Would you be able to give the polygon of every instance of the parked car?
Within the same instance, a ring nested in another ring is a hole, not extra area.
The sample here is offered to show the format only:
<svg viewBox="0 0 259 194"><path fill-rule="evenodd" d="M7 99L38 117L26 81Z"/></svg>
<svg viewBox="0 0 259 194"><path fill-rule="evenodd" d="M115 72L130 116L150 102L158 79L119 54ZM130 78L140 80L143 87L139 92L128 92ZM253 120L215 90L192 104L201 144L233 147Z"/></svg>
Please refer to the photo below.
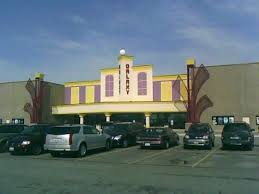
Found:
<svg viewBox="0 0 259 194"><path fill-rule="evenodd" d="M100 148L104 148L109 151L111 147L111 137L107 134L99 132L94 126L86 125L65 125L52 127L48 130L48 133L46 137L46 141L44 147L45 150L50 151L51 155L55 157L60 155L60 153L69 152L76 153L78 157L82 157L86 155L88 150Z"/></svg>
<svg viewBox="0 0 259 194"><path fill-rule="evenodd" d="M8 141L9 152L12 154L19 153L30 153L34 155L38 155L42 153L43 153L44 149L43 147L45 142L46 134L49 127L49 125L43 124L36 124L24 128L24 129L20 134L13 137Z"/></svg>
<svg viewBox="0 0 259 194"><path fill-rule="evenodd" d="M0 152L3 152L8 150L8 142L10 138L22 132L26 126L27 125L19 124L3 124L1 125L0 126Z"/></svg>
<svg viewBox="0 0 259 194"><path fill-rule="evenodd" d="M222 147L225 148L229 146L241 146L245 147L250 150L252 150L254 146L254 138L253 131L255 131L255 130L250 128L249 124L239 122L241 123L230 123L225 125L222 132L222 138L221 136L222 143Z"/></svg>
<svg viewBox="0 0 259 194"><path fill-rule="evenodd" d="M146 129L142 134L140 134L137 138L137 143L142 147L140 148L149 147L160 147L166 149L173 145L178 145L179 143L179 137L177 133L173 131L173 129L172 128L164 127L154 127Z"/></svg>
<svg viewBox="0 0 259 194"><path fill-rule="evenodd" d="M112 137L112 143L113 147L121 147L125 148L132 145L136 145L136 138L144 129L144 125L140 123L122 122L118 123L114 123L110 125L103 126L103 131L108 134Z"/></svg>
<svg viewBox="0 0 259 194"><path fill-rule="evenodd" d="M187 130L183 140L184 144L184 149L185 149L191 146L202 146L209 149L213 149L211 148L214 147L215 143L215 137L214 132L210 124L206 123L193 123Z"/></svg>

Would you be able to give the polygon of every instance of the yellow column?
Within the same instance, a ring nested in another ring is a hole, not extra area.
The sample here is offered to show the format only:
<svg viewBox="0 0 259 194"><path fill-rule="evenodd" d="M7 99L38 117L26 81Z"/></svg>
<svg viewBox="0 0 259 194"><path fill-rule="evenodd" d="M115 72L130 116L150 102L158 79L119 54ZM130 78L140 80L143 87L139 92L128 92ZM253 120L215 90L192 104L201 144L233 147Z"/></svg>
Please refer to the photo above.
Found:
<svg viewBox="0 0 259 194"><path fill-rule="evenodd" d="M161 101L172 101L172 81L164 81L166 82L161 82Z"/></svg>
<svg viewBox="0 0 259 194"><path fill-rule="evenodd" d="M72 87L71 90L71 104L79 104L79 87Z"/></svg>
<svg viewBox="0 0 259 194"><path fill-rule="evenodd" d="M85 114L79 114L80 122L80 124L84 124L84 118Z"/></svg>
<svg viewBox="0 0 259 194"><path fill-rule="evenodd" d="M106 122L110 122L111 113L105 113L106 121Z"/></svg>
<svg viewBox="0 0 259 194"><path fill-rule="evenodd" d="M151 113L145 113L145 115L146 125L145 123L146 128L150 128L150 119Z"/></svg>

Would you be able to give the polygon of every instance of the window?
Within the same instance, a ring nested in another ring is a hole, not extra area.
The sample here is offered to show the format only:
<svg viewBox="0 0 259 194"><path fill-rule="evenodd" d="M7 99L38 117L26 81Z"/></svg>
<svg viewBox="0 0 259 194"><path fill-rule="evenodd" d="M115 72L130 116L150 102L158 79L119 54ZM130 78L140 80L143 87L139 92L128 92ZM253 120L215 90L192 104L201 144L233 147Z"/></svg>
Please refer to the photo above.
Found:
<svg viewBox="0 0 259 194"><path fill-rule="evenodd" d="M113 86L114 82L113 75L107 75L105 78L105 96L108 97L113 96Z"/></svg>
<svg viewBox="0 0 259 194"><path fill-rule="evenodd" d="M94 127L90 126L85 126L83 132L85 134L98 134L98 130Z"/></svg>
<svg viewBox="0 0 259 194"><path fill-rule="evenodd" d="M212 121L213 125L224 125L230 123L234 123L234 116L212 116Z"/></svg>
<svg viewBox="0 0 259 194"><path fill-rule="evenodd" d="M24 124L24 119L20 118L13 118L12 120L12 124Z"/></svg>
<svg viewBox="0 0 259 194"><path fill-rule="evenodd" d="M144 72L142 72L138 74L138 95L147 95L147 74Z"/></svg>
<svg viewBox="0 0 259 194"><path fill-rule="evenodd" d="M83 133L86 134L92 134L92 131L90 126L85 126L83 129Z"/></svg>
<svg viewBox="0 0 259 194"><path fill-rule="evenodd" d="M256 116L256 125L259 125L259 116Z"/></svg>

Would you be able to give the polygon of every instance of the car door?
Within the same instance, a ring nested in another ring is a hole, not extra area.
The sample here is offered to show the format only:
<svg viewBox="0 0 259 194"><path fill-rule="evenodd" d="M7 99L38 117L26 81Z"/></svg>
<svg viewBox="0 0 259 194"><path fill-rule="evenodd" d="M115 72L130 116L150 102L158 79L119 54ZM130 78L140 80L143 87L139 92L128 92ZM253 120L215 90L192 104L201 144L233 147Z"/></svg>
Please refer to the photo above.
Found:
<svg viewBox="0 0 259 194"><path fill-rule="evenodd" d="M95 149L97 147L96 138L96 134L93 133L92 128L91 126L84 126L83 129L83 133L85 137L85 140L87 144L87 149Z"/></svg>
<svg viewBox="0 0 259 194"><path fill-rule="evenodd" d="M104 134L100 132L93 126L91 126L92 134L94 135L96 148L100 148L104 147L106 142L106 138L105 134Z"/></svg>
<svg viewBox="0 0 259 194"><path fill-rule="evenodd" d="M174 144L177 140L177 135L172 129L168 128L167 130L167 134L169 137L171 145L172 144Z"/></svg>
<svg viewBox="0 0 259 194"><path fill-rule="evenodd" d="M213 143L214 143L215 139L215 135L213 130L211 126L209 124L209 129L211 138Z"/></svg>

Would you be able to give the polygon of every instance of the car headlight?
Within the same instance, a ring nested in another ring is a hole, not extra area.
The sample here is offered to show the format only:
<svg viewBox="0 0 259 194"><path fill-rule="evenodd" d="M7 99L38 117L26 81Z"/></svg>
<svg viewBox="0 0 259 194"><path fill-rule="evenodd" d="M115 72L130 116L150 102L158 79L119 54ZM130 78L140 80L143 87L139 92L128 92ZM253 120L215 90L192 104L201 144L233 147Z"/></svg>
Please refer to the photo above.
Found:
<svg viewBox="0 0 259 194"><path fill-rule="evenodd" d="M189 139L190 138L189 135L185 135L185 137L183 138Z"/></svg>
<svg viewBox="0 0 259 194"><path fill-rule="evenodd" d="M24 141L20 144L23 145L28 145L32 142L28 141Z"/></svg>
<svg viewBox="0 0 259 194"><path fill-rule="evenodd" d="M210 137L208 135L204 135L203 138L204 139L208 139Z"/></svg>
<svg viewBox="0 0 259 194"><path fill-rule="evenodd" d="M121 139L122 135L117 135L119 136L115 136L113 139L117 140Z"/></svg>

